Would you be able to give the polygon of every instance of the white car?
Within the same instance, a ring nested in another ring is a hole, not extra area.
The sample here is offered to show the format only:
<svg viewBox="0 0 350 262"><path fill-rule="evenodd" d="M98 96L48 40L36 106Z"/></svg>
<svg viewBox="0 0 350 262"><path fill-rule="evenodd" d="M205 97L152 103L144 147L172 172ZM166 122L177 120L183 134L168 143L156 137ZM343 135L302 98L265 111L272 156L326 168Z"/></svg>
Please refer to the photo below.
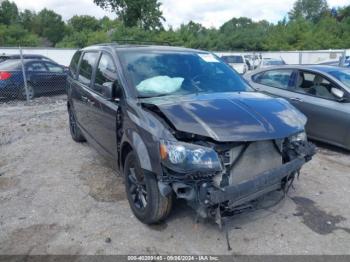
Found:
<svg viewBox="0 0 350 262"><path fill-rule="evenodd" d="M228 64L240 74L245 74L248 70L248 65L247 65L243 56L244 55L223 55L221 58L222 60Z"/></svg>
<svg viewBox="0 0 350 262"><path fill-rule="evenodd" d="M259 56L257 55L247 54L249 55L244 55L245 60L249 70L253 70L257 69L261 62L261 60Z"/></svg>
<svg viewBox="0 0 350 262"><path fill-rule="evenodd" d="M285 65L287 64L283 61L285 60L280 59L268 58L263 58L260 64L259 68L264 68L274 66L278 66Z"/></svg>

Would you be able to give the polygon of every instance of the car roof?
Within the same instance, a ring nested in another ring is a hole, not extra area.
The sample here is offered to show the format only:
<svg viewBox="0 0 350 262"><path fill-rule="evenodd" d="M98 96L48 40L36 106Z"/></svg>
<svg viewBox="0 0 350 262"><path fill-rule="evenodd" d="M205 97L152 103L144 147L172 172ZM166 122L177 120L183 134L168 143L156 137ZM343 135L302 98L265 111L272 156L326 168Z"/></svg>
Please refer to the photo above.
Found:
<svg viewBox="0 0 350 262"><path fill-rule="evenodd" d="M100 44L87 47L84 48L79 51L98 50L109 50L113 49L117 51L167 51L172 52L170 51L177 52L189 52L204 53L208 53L208 51L193 49L182 47L171 46L161 45L146 45L128 44L106 43L104 44Z"/></svg>
<svg viewBox="0 0 350 262"><path fill-rule="evenodd" d="M0 57L7 58L16 58L14 59L20 58L20 54L14 54L6 55L8 54L3 54L1 55L0 56ZM43 58L50 59L42 55L34 54L23 54L24 59L25 58L28 57L32 57Z"/></svg>
<svg viewBox="0 0 350 262"><path fill-rule="evenodd" d="M24 59L23 62L24 60L24 64L26 64L32 62L36 62L47 63L45 62L49 63L53 63L52 61L39 59ZM17 59L17 58L15 59L7 60L1 63L7 62L8 61L21 63L21 59Z"/></svg>
<svg viewBox="0 0 350 262"><path fill-rule="evenodd" d="M244 55L236 54L226 54L222 55L222 57L244 57Z"/></svg>

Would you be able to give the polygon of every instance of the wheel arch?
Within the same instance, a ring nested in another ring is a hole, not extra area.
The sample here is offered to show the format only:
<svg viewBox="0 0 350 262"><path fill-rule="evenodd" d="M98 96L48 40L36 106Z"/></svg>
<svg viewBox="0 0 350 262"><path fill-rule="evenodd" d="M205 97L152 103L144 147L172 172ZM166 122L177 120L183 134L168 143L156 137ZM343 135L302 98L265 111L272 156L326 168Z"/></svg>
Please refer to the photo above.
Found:
<svg viewBox="0 0 350 262"><path fill-rule="evenodd" d="M125 131L125 135L123 139L121 145L120 149L121 148L119 156L120 161L119 162L120 169L123 170L125 158L127 154L131 150L135 152L139 161L141 168L148 171L153 171L151 160L150 152L146 145L147 144L144 140L136 131L136 130L129 129Z"/></svg>
<svg viewBox="0 0 350 262"><path fill-rule="evenodd" d="M133 147L131 145L128 141L127 141L123 142L123 143L121 147L120 159L119 164L121 170L123 173L125 161L128 154L132 151L134 151Z"/></svg>

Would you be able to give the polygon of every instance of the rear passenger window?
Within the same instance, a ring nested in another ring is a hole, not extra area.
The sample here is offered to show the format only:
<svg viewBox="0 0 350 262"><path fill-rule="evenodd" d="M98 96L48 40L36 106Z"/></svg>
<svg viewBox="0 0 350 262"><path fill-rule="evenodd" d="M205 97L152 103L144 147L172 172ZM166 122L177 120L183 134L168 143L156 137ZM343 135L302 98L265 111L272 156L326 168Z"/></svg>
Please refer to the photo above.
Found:
<svg viewBox="0 0 350 262"><path fill-rule="evenodd" d="M85 85L90 85L92 77L93 69L95 65L96 61L98 57L98 53L96 52L88 52L83 55L83 57L80 66L78 79L79 81L80 82Z"/></svg>
<svg viewBox="0 0 350 262"><path fill-rule="evenodd" d="M47 72L47 70L43 63L38 62L34 62L34 63L29 64L27 68L27 71L32 72Z"/></svg>
<svg viewBox="0 0 350 262"><path fill-rule="evenodd" d="M71 76L76 77L76 76L78 69L79 62L81 54L81 51L77 51L74 55L71 61L69 69Z"/></svg>
<svg viewBox="0 0 350 262"><path fill-rule="evenodd" d="M293 85L293 80L292 78L293 70L270 70L259 76L255 78L253 78L256 82L260 84L269 86L283 89L287 89L291 86Z"/></svg>
<svg viewBox="0 0 350 262"><path fill-rule="evenodd" d="M95 91L102 94L104 86L107 85L113 84L113 83L117 78L117 74L116 69L111 56L104 53L103 53L99 62L99 64L96 71L95 83L94 87Z"/></svg>

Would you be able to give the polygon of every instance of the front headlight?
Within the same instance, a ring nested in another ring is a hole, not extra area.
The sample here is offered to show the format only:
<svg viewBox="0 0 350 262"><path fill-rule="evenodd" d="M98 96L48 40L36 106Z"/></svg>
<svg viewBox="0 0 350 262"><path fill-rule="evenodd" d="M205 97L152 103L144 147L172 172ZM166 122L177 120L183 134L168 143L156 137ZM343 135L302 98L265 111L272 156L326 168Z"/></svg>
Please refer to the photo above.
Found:
<svg viewBox="0 0 350 262"><path fill-rule="evenodd" d="M302 141L307 141L307 136L305 132L305 131L298 133L294 135L289 138L291 142Z"/></svg>
<svg viewBox="0 0 350 262"><path fill-rule="evenodd" d="M213 149L197 145L187 143L179 142L166 141L162 140L160 143L160 154L163 164L170 169L180 173L208 171L213 172L220 171L222 168L221 163L217 154Z"/></svg>

